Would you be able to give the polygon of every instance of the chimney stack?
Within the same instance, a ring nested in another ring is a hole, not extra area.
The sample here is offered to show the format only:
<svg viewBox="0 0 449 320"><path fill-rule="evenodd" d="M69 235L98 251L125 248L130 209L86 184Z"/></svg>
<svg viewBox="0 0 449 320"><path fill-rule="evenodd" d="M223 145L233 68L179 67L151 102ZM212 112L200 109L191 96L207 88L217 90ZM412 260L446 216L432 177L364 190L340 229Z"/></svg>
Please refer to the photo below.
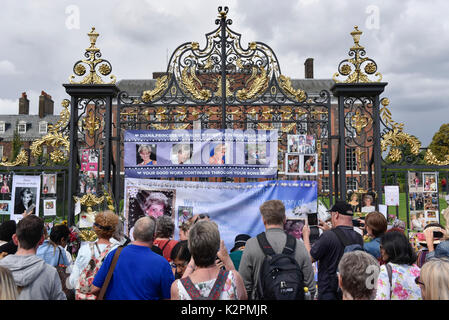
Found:
<svg viewBox="0 0 449 320"><path fill-rule="evenodd" d="M44 91L42 91L40 96L39 97L39 117L42 118L46 116L47 115L53 115L54 111L54 103L50 95L48 94Z"/></svg>
<svg viewBox="0 0 449 320"><path fill-rule="evenodd" d="M153 79L157 79L161 77L166 75L168 73L164 72L153 72Z"/></svg>
<svg viewBox="0 0 449 320"><path fill-rule="evenodd" d="M29 113L29 101L27 98L26 92L23 92L21 97L19 99L19 114L24 115L28 115Z"/></svg>
<svg viewBox="0 0 449 320"><path fill-rule="evenodd" d="M304 64L305 66L305 78L308 79L313 79L314 75L313 74L313 58L307 58Z"/></svg>

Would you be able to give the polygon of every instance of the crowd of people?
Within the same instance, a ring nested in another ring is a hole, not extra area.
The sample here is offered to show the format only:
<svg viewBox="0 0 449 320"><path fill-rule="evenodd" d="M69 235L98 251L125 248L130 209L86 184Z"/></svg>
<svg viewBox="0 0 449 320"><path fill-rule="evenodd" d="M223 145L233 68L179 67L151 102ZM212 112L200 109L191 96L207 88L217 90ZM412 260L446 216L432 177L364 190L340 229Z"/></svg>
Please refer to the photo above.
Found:
<svg viewBox="0 0 449 320"><path fill-rule="evenodd" d="M268 200L259 207L265 231L253 237L246 234L236 234L234 247L228 250L220 236L218 225L207 214L196 214L179 228L179 239L174 239L175 225L172 219L164 215L157 218L150 216L141 217L135 223L129 239L124 233L123 223L115 213L107 211L97 213L93 227L97 240L84 243L74 257L67 250L71 230L64 224L55 225L47 232L43 219L31 214L18 221L5 221L0 226L0 300L199 300L276 300L299 299L326 300L449 300L449 230L439 224L426 225L421 242L422 249L416 252L403 228L389 227L384 215L376 211L367 212L359 231L355 230L353 204L338 200L330 209L330 222L320 220L319 227L322 231L319 238L312 241L310 226L306 223L299 238L285 232L286 218L284 203L278 200Z"/></svg>

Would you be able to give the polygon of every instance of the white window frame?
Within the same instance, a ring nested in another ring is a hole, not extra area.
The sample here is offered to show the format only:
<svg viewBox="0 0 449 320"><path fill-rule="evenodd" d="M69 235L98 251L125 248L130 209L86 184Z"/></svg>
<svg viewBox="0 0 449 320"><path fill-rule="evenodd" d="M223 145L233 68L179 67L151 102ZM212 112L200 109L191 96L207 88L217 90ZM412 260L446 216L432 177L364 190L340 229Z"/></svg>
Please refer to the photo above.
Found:
<svg viewBox="0 0 449 320"><path fill-rule="evenodd" d="M345 162L346 171L357 171L357 165L358 167L356 153L356 148L351 147L347 147L345 150L346 155L345 156L346 164Z"/></svg>
<svg viewBox="0 0 449 320"><path fill-rule="evenodd" d="M4 134L6 130L6 123L4 121L0 121L0 133Z"/></svg>
<svg viewBox="0 0 449 320"><path fill-rule="evenodd" d="M350 190L354 191L358 190L358 181L356 177L352 176L350 177L346 177L346 188L349 192Z"/></svg>
<svg viewBox="0 0 449 320"><path fill-rule="evenodd" d="M17 125L17 130L19 134L23 134L26 133L27 129L27 123L24 121L19 121L19 123ZM25 129L23 130L21 130L21 128L23 125Z"/></svg>
<svg viewBox="0 0 449 320"><path fill-rule="evenodd" d="M324 148L320 151L322 151L322 171L329 171L330 166L330 162L328 156L328 148Z"/></svg>
<svg viewBox="0 0 449 320"><path fill-rule="evenodd" d="M324 176L326 177L322 177L321 180L322 186L322 190L325 192L329 191L330 185L330 181L329 176Z"/></svg>
<svg viewBox="0 0 449 320"><path fill-rule="evenodd" d="M42 134L46 134L48 131L48 123L45 121L40 121L39 124L39 133ZM41 130L42 127L40 126L42 126L45 125L45 130Z"/></svg>

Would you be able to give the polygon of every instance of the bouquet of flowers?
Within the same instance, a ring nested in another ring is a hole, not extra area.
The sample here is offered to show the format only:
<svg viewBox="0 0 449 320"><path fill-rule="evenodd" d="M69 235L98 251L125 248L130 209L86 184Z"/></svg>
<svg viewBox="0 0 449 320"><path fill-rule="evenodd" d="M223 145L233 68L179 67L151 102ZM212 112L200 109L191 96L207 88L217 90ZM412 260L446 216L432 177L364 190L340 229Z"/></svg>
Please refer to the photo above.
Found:
<svg viewBox="0 0 449 320"><path fill-rule="evenodd" d="M68 247L68 251L72 254L72 257L76 257L77 254L81 244L81 240L79 235L79 231L76 227L72 226L70 229L69 240L67 247Z"/></svg>
<svg viewBox="0 0 449 320"><path fill-rule="evenodd" d="M387 218L388 225L392 225L397 218L396 219L396 215L392 214L388 214L388 220Z"/></svg>

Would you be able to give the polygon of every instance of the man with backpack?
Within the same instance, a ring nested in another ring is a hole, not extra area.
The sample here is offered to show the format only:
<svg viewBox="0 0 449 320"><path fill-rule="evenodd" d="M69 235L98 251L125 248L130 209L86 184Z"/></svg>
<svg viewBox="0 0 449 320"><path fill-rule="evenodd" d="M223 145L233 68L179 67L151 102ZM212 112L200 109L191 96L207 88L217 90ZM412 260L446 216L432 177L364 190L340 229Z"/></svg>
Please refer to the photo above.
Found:
<svg viewBox="0 0 449 320"><path fill-rule="evenodd" d="M239 272L243 278L249 299L256 300L266 299L271 300L295 300L304 299L305 287L313 298L316 290L312 265L308 254L302 241L295 238L287 234L284 230L284 226L286 219L284 204L279 200L268 200L260 206L260 210L266 231L248 240L244 249L239 268Z"/></svg>
<svg viewBox="0 0 449 320"><path fill-rule="evenodd" d="M318 300L341 300L341 293L338 289L338 283L337 270L340 260L344 253L359 250L363 250L363 239L361 235L353 230L353 221L352 223L353 211L351 205L343 201L337 201L329 211L331 215L332 229L330 229L324 222L320 221L320 228L324 231L316 242L311 246L309 238L310 234L310 229L308 225L304 226L303 231L303 237L305 246L309 252L312 262L318 261Z"/></svg>

